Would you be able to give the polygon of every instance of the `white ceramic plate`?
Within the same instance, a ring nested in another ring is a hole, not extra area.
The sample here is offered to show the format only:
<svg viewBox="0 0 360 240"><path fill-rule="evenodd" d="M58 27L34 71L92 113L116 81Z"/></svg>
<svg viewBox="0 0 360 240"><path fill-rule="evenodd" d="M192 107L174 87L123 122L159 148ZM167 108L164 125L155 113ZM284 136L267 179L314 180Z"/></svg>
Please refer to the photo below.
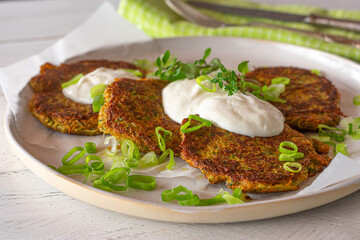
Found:
<svg viewBox="0 0 360 240"><path fill-rule="evenodd" d="M55 132L44 127L29 113L27 104L23 104L17 118L8 110L5 121L5 127L8 139L22 160L32 171L51 185L69 195L88 203L107 209L130 215L163 221L182 222L212 223L246 221L274 217L293 213L316 207L338 199L360 189L360 175L316 192L297 196L294 192L274 195L269 194L259 200L237 205L225 205L201 207L184 207L171 203L162 203L160 197L162 191L176 185L182 184L191 188L193 183L191 179L181 178L164 178L159 180L156 190L152 192L138 191L132 191L116 194L103 191L84 184L70 177L62 175L47 166L49 164L57 166L61 166L61 158L74 144L81 145L86 141L103 142L102 136L91 137L77 136L72 136ZM310 69L317 69L323 72L334 84L339 89L341 96L341 108L346 115L360 116L360 109L352 106L352 97L360 92L360 66L354 62L326 53L301 47L280 43L259 40L235 38L213 37L196 37L190 38L159 39L152 42L131 44L95 51L71 60L98 58L130 60L138 58L146 58L152 60L167 49L185 61L192 61L201 57L205 48L212 47L211 57L218 57L230 68L235 68L238 63L244 60L250 60L250 67L263 66L293 66ZM32 94L28 85L19 96L28 101ZM350 157L358 159L360 155L357 151L359 144L348 150L353 153Z"/></svg>

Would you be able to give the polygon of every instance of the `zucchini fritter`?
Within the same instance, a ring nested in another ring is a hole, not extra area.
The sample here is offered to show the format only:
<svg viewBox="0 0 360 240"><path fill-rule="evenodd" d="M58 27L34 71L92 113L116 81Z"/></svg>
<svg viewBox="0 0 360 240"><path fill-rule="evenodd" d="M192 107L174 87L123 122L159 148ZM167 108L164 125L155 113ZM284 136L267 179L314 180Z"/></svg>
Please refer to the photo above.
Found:
<svg viewBox="0 0 360 240"><path fill-rule="evenodd" d="M171 148L177 156L180 152L180 144L181 140L180 133L180 125L169 118L164 112L162 104L162 89L169 83L165 81L145 79L136 81L129 79L123 78L115 81L106 88L104 95L105 103L101 109L99 115L99 127L102 132L113 135L117 140L128 139L132 140L138 147L140 151L144 152L153 151L159 154L161 151L158 146L158 141L155 132L155 128L159 126L172 132L172 136L167 135L165 139L167 148Z"/></svg>
<svg viewBox="0 0 360 240"><path fill-rule="evenodd" d="M286 77L290 79L290 84L286 86L286 91L279 96L287 102L285 103L269 102L278 108L284 115L286 119L286 123L293 128L300 130L304 130L317 131L317 126L320 124L325 124L331 126L335 126L339 123L342 113L338 105L340 100L340 96L337 90L332 84L331 82L324 77L317 75L308 70L290 67L266 67L262 68L258 68L251 72L247 73L246 78L256 80L262 84L269 85L271 84L271 80L276 77Z"/></svg>
<svg viewBox="0 0 360 240"><path fill-rule="evenodd" d="M65 97L62 92L61 83L68 81L76 75L80 73L86 74L95 70L100 67L104 67L112 69L125 68L132 69L136 69L135 65L124 62L111 62L104 60L93 60L91 61L82 61L70 64L62 64L59 66L55 66L49 63L42 65L40 73L30 80L30 85L35 93L30 102L29 109L32 114L44 125L47 127L60 132L79 135L94 135L101 134L98 128L98 113L94 113L92 109L92 105L88 105L75 102Z"/></svg>
<svg viewBox="0 0 360 240"><path fill-rule="evenodd" d="M92 105L87 105L75 102L65 97L60 91L55 90L50 92L37 93L34 95L30 103L30 111L41 123L47 127L60 132L81 135L95 135L101 133L98 128L98 113L94 113L92 110Z"/></svg>
<svg viewBox="0 0 360 240"><path fill-rule="evenodd" d="M233 133L215 126L205 127L193 132L182 134L181 153L181 158L187 162L190 166L200 169L210 183L217 183L225 181L229 188L233 189L238 188L246 192L253 192L262 193L297 190L301 182L318 173L329 164L330 160L328 154L329 148L326 144L316 141L316 144L302 134L290 128L286 123L283 132L277 136L271 137L250 137ZM290 141L296 144L298 148L298 152L304 153L305 157L296 161L302 165L301 171L297 173L290 172L283 169L284 162L279 161L279 144L284 141ZM191 120L191 124L199 123L195 120ZM189 119L184 119L184 123Z"/></svg>

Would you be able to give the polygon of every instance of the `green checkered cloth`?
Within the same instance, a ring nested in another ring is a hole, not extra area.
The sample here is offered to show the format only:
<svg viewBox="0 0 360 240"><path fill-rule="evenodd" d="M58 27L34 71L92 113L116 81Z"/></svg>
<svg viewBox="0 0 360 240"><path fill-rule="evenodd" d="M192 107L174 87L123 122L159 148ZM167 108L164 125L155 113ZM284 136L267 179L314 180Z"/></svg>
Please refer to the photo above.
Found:
<svg viewBox="0 0 360 240"><path fill-rule="evenodd" d="M241 26L217 28L209 28L200 26L185 20L167 7L163 0L121 0L118 12L126 19L150 36L156 38L186 36L229 36L251 38L271 40L293 44L317 49L335 54L360 62L360 49L355 48L347 45L335 43L329 43L315 37L286 30L260 27ZM311 6L293 5L272 5L255 3L239 0L228 0L220 3L225 5L245 7L306 15L312 13L320 14L326 16L356 20L360 20L360 11L346 10L327 10ZM318 27L303 23L292 23L279 21L226 14L208 10L197 9L207 15L225 22L235 24L244 24L254 21L276 24L300 29L316 31L342 36L353 39L360 40L360 33L332 28L324 27ZM207 2L220 4L219 0L205 0Z"/></svg>

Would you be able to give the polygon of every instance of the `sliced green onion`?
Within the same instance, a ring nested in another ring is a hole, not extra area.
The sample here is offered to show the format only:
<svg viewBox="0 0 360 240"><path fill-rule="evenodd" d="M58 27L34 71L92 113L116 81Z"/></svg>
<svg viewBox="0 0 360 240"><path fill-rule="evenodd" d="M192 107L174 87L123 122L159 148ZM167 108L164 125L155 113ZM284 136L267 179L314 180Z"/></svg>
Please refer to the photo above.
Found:
<svg viewBox="0 0 360 240"><path fill-rule="evenodd" d="M212 83L209 81L213 79L212 78L208 76L204 75L202 75L196 78L196 83L204 90L210 92L214 92L216 91L216 87L215 83ZM209 88L205 86L203 82L204 82L204 81L209 84L212 84L212 88Z"/></svg>
<svg viewBox="0 0 360 240"><path fill-rule="evenodd" d="M123 191L127 190L126 178L127 178L130 172L130 169L125 167L120 167L122 168L115 168L111 170L104 175L102 179L102 185L103 185L112 189L112 190L119 191ZM121 184L123 185L118 185Z"/></svg>
<svg viewBox="0 0 360 240"><path fill-rule="evenodd" d="M121 71L123 71L128 72L140 78L142 77L142 72L140 70L136 69L120 69L122 68L116 70Z"/></svg>
<svg viewBox="0 0 360 240"><path fill-rule="evenodd" d="M94 180L93 183L93 187L95 187L99 189L105 190L106 191L111 192L112 190L111 188L106 186L102 184L103 178L105 176L101 176L100 178Z"/></svg>
<svg viewBox="0 0 360 240"><path fill-rule="evenodd" d="M258 96L256 97L260 96L261 92L261 90L260 86L257 85L253 83L249 82L245 82L244 85L244 87L248 89L252 89L253 91L250 93L253 94L254 96Z"/></svg>
<svg viewBox="0 0 360 240"><path fill-rule="evenodd" d="M357 95L353 97L353 104L356 105L360 105L360 95Z"/></svg>
<svg viewBox="0 0 360 240"><path fill-rule="evenodd" d="M351 139L355 141L360 140L360 129L356 130L353 130L351 135Z"/></svg>
<svg viewBox="0 0 360 240"><path fill-rule="evenodd" d="M311 135L310 138L321 142L326 142L330 141L330 137L326 136L323 136Z"/></svg>
<svg viewBox="0 0 360 240"><path fill-rule="evenodd" d="M65 175L80 174L84 174L88 173L88 166L84 164L79 164L75 165L68 165L60 166L57 171Z"/></svg>
<svg viewBox="0 0 360 240"><path fill-rule="evenodd" d="M321 71L317 69L313 69L312 68L311 73L313 73L319 76L322 76L321 72L319 72Z"/></svg>
<svg viewBox="0 0 360 240"><path fill-rule="evenodd" d="M93 102L92 107L93 105L93 111L94 113L98 113L105 102L103 95L101 94L102 95L97 95L93 98Z"/></svg>
<svg viewBox="0 0 360 240"><path fill-rule="evenodd" d="M195 205L198 206L208 206L217 204L226 202L226 200L221 196L223 195L219 194L214 197L209 199L200 199L200 201Z"/></svg>
<svg viewBox="0 0 360 240"><path fill-rule="evenodd" d="M228 204L238 204L243 203L245 202L240 199L234 196L229 194L228 192L223 190L224 189L220 189L219 195L220 193L222 197Z"/></svg>
<svg viewBox="0 0 360 240"><path fill-rule="evenodd" d="M304 157L304 153L298 152L294 153L288 154L280 154L279 159L281 161L290 161L292 162L296 160L294 159L302 158Z"/></svg>
<svg viewBox="0 0 360 240"><path fill-rule="evenodd" d="M111 148L110 151L115 155L117 151L118 142L115 137L111 136L109 136L105 138L104 143L106 145L110 143L111 144Z"/></svg>
<svg viewBox="0 0 360 240"><path fill-rule="evenodd" d="M158 165L158 160L157 156L155 152L152 151L145 154L145 155L141 157L139 164L142 167L152 167Z"/></svg>
<svg viewBox="0 0 360 240"><path fill-rule="evenodd" d="M181 129L181 133L187 133L195 131L203 127L211 127L211 122L196 115L189 115L188 121L182 125L181 126L180 131ZM190 126L192 118L194 120L200 121L201 123L202 124L189 128L188 127Z"/></svg>
<svg viewBox="0 0 360 240"><path fill-rule="evenodd" d="M286 100L284 100L278 97L283 91L282 92L283 88L282 87L278 87L282 85L280 84L276 85L270 85L269 87L265 85L261 89L264 95L265 100L268 100L274 102L286 103ZM284 86L283 84L282 86Z"/></svg>
<svg viewBox="0 0 360 240"><path fill-rule="evenodd" d="M326 125L322 124L320 124L318 125L319 131L319 136L328 136L332 139L338 142L342 142L345 140L346 130L338 128L330 127Z"/></svg>
<svg viewBox="0 0 360 240"><path fill-rule="evenodd" d="M125 157L125 162L127 166L127 167L134 168L138 166L139 164L139 160L133 157L127 157L126 159Z"/></svg>
<svg viewBox="0 0 360 240"><path fill-rule="evenodd" d="M137 147L134 143L134 142L128 139L126 139L121 142L121 151L123 156L126 157L133 158L139 160L140 158L140 153Z"/></svg>
<svg viewBox="0 0 360 240"><path fill-rule="evenodd" d="M150 191L154 190L156 186L156 181L155 177L150 176L138 175L131 175L127 177L127 183L128 187L139 189L143 190Z"/></svg>
<svg viewBox="0 0 360 240"><path fill-rule="evenodd" d="M283 168L287 171L295 173L300 172L302 167L300 163L294 162L287 162L283 164ZM296 169L293 169L294 168Z"/></svg>
<svg viewBox="0 0 360 240"><path fill-rule="evenodd" d="M165 152L164 151L160 157L158 162L161 163L165 162L165 159L170 155L169 159L169 163L166 166L167 169L170 170L176 165L174 158L174 153L172 149L167 149Z"/></svg>
<svg viewBox="0 0 360 240"><path fill-rule="evenodd" d="M340 153L341 153L346 156L350 155L348 153L347 144L345 143L339 143L337 144L336 145L335 150L335 154Z"/></svg>
<svg viewBox="0 0 360 240"><path fill-rule="evenodd" d="M110 169L111 170L115 168L125 167L126 165L124 161L123 162L124 158L121 156L117 156L113 158L113 163Z"/></svg>
<svg viewBox="0 0 360 240"><path fill-rule="evenodd" d="M200 200L198 196L196 195L192 196L194 197L185 200L179 201L178 202L179 205L184 206L195 206L199 204Z"/></svg>
<svg viewBox="0 0 360 240"><path fill-rule="evenodd" d="M284 154L289 154L296 153L298 151L298 147L294 143L287 141L282 141L284 142L280 143L279 147L279 151ZM288 149L284 147L292 148L290 149Z"/></svg>
<svg viewBox="0 0 360 240"><path fill-rule="evenodd" d="M162 201L166 202L174 200L174 194L173 189L170 189L163 191L161 194Z"/></svg>
<svg viewBox="0 0 360 240"><path fill-rule="evenodd" d="M88 155L85 160L86 164L94 171L99 171L104 169L104 165L101 158L99 156L95 155Z"/></svg>
<svg viewBox="0 0 360 240"><path fill-rule="evenodd" d="M286 77L275 77L277 78L273 78L271 81L272 86L274 84L281 84L286 85L290 84L290 79Z"/></svg>
<svg viewBox="0 0 360 240"><path fill-rule="evenodd" d="M166 190L161 193L161 195L162 201L166 202L168 201L175 200L182 201L191 199L195 195L193 195L192 191L181 185L179 185L179 186L172 189Z"/></svg>
<svg viewBox="0 0 360 240"><path fill-rule="evenodd" d="M164 139L167 135L172 136L172 132L163 128L159 126L157 127L156 127L155 131L158 141L159 147L161 151L165 151L166 149L165 139ZM164 136L163 137L160 133L161 130L164 134Z"/></svg>
<svg viewBox="0 0 360 240"><path fill-rule="evenodd" d="M72 78L72 79L68 81L61 84L61 87L64 88L68 87L77 83L84 75L81 73L76 75Z"/></svg>
<svg viewBox="0 0 360 240"><path fill-rule="evenodd" d="M91 92L91 98L95 98L95 96L100 95L102 95L104 92L107 86L106 84L97 84L99 85L94 85L96 86L92 87Z"/></svg>
<svg viewBox="0 0 360 240"><path fill-rule="evenodd" d="M81 158L85 155L85 149L82 147L74 147L66 154L65 155L62 159L63 166L64 165L71 165L75 163ZM72 158L73 159L67 160L76 152L80 152Z"/></svg>
<svg viewBox="0 0 360 240"><path fill-rule="evenodd" d="M96 145L95 143L91 142L86 142L84 146L85 148L85 152L89 154L93 154L97 152Z"/></svg>

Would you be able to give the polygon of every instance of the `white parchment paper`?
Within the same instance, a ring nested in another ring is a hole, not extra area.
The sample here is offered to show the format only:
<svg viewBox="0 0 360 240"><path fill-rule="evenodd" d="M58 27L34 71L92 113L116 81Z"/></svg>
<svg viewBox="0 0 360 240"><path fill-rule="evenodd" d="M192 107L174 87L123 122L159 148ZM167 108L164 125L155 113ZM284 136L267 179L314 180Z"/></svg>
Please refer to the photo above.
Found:
<svg viewBox="0 0 360 240"><path fill-rule="evenodd" d="M48 49L36 55L0 70L0 78L2 87L16 121L16 139L28 152L45 164L49 164L59 167L61 163L61 157L74 146L80 146L87 142L92 141L100 145L104 142L103 136L86 137L63 134L50 130L41 125L28 111L28 103L33 93L28 85L29 79L38 73L41 65L47 62L54 64L59 64L65 61L71 62L83 59L102 59L131 61L135 58L147 58L152 61L165 50L178 48L177 54L189 57L192 54L200 57L206 47L213 47L213 56L223 56L227 65L234 65L240 61L236 54L245 56L257 65L285 65L292 64L300 67L315 68L316 65L307 66L308 61L297 62L281 55L274 57L277 51L282 51L283 45L271 47L258 42L253 47L253 42L241 39L224 39L220 46L218 39L201 42L188 40L180 41L153 40L117 14L114 8L106 1L89 19ZM134 172L142 172L157 177L157 189L153 192L135 191L131 190L120 194L141 200L160 202L160 192L164 190L181 184L191 189L201 197L212 197L222 188L226 188L225 184L211 185L201 174L199 170L190 167L180 159L176 159L177 166L173 171L165 170L163 165L148 170L135 169ZM326 170L317 177L313 183L309 181L303 184L301 190L296 192L269 194L257 194L251 195L256 199L263 200L316 192L329 186L360 175L360 152L359 143L348 141L351 159L340 154L335 158ZM330 60L319 54L315 56L305 56L312 59L318 58L319 69L326 73ZM342 102L342 107L349 113L358 114L359 110L353 110L348 99ZM258 52L251 50L246 56L246 50L237 52L227 48L229 46L247 49L254 47ZM360 69L351 69L351 74L354 79L360 76ZM291 54L303 56L290 47L287 51ZM347 96L350 90L340 89ZM193 61L195 59L184 59ZM333 73L341 72L340 70Z"/></svg>

